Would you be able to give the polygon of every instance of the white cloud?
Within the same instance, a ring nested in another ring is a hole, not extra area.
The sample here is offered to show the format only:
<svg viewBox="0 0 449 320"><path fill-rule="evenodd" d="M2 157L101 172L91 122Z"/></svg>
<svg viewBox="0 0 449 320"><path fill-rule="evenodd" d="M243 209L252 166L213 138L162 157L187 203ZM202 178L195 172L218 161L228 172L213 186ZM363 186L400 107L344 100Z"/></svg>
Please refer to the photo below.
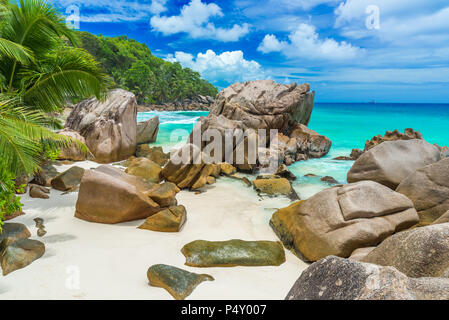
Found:
<svg viewBox="0 0 449 320"><path fill-rule="evenodd" d="M165 35L171 35L181 33L186 33L191 37L197 39L213 39L225 42L232 42L237 41L249 33L249 25L245 23L241 25L236 24L229 28L216 27L214 23L210 22L211 18L223 17L224 15L220 7L213 3L208 4L204 3L200 0L193 0L181 9L180 15L176 16L152 16L150 23L154 30L160 32Z"/></svg>
<svg viewBox="0 0 449 320"><path fill-rule="evenodd" d="M304 58L310 60L314 60L337 61L353 59L363 54L364 50L344 41L340 42L330 38L321 39L314 26L312 25L303 23L299 25L297 29L290 33L289 37L289 41L279 41L275 35L266 35L258 49L258 50L265 53L274 52L282 52L287 56L293 58Z"/></svg>
<svg viewBox="0 0 449 320"><path fill-rule="evenodd" d="M282 51L288 44L287 42L278 40L275 35L266 35L263 40L261 44L259 46L257 50L263 53L278 52Z"/></svg>
<svg viewBox="0 0 449 320"><path fill-rule="evenodd" d="M166 6L165 6L168 0L152 0L150 7L150 11L151 13L159 15L161 13L166 11L167 10Z"/></svg>
<svg viewBox="0 0 449 320"><path fill-rule="evenodd" d="M207 50L207 53L198 53L196 57L191 54L183 52L176 52L175 55L169 55L166 60L173 62L179 62L185 67L187 67L198 72L206 79L214 83L223 82L230 84L235 82L239 82L267 78L260 64L253 60L245 60L243 51L227 51L218 55L212 50Z"/></svg>

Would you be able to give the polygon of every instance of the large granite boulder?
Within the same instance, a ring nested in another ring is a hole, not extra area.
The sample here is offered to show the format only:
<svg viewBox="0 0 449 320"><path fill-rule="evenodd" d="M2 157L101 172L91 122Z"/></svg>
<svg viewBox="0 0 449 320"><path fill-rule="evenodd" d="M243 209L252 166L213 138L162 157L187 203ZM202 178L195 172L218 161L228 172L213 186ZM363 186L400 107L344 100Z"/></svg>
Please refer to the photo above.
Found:
<svg viewBox="0 0 449 320"><path fill-rule="evenodd" d="M198 147L193 144L186 144L173 155L162 171L162 175L167 181L175 183L180 189L190 188L194 190L204 187L207 183L207 178L213 174L218 165L212 164L206 164L204 161L204 156Z"/></svg>
<svg viewBox="0 0 449 320"><path fill-rule="evenodd" d="M91 222L110 224L114 224L122 222L144 219L162 210L159 204L151 199L146 193L153 185L147 183L140 178L132 175L128 175L119 169L109 165L103 165L94 170L86 170L81 182L76 208L75 217Z"/></svg>
<svg viewBox="0 0 449 320"><path fill-rule="evenodd" d="M22 224L18 223L5 223L2 227L2 233L0 233L0 244L4 239L9 238L11 240L26 239L32 236L31 235L31 234L26 226Z"/></svg>
<svg viewBox="0 0 449 320"><path fill-rule="evenodd" d="M56 177L59 173L55 167L51 164L47 163L43 165L39 168L39 169L35 174L33 180L31 181L33 184L42 185L40 186L50 187L52 179Z"/></svg>
<svg viewBox="0 0 449 320"><path fill-rule="evenodd" d="M406 196L412 200L417 211L420 217L420 224L425 225L432 223L449 210L449 158L440 161L420 168L403 180L398 187L396 191Z"/></svg>
<svg viewBox="0 0 449 320"><path fill-rule="evenodd" d="M110 92L105 101L100 101L95 98L83 101L76 105L67 120L66 124L66 128L79 132L85 138L86 144L90 151L94 156L96 161L100 163L109 163L124 160L133 155L136 149L137 141L137 103L134 94L121 89L117 89Z"/></svg>
<svg viewBox="0 0 449 320"><path fill-rule="evenodd" d="M151 286L162 288L166 290L177 300L183 300L191 294L198 285L205 281L214 281L213 277L209 275L192 273L182 269L171 266L159 264L160 265L154 265L149 268L147 272L147 277Z"/></svg>
<svg viewBox="0 0 449 320"><path fill-rule="evenodd" d="M423 140L406 140L390 141L384 142L364 153L354 164L348 174L347 179L349 183L367 180L372 180L394 189L408 176L420 168L436 162L440 160L440 150L435 146L430 144Z"/></svg>
<svg viewBox="0 0 449 320"><path fill-rule="evenodd" d="M444 277L449 278L449 223L446 223L418 228L398 233L386 239L376 248L367 255L362 261L384 266L391 266L410 277L416 278L423 277Z"/></svg>
<svg viewBox="0 0 449 320"><path fill-rule="evenodd" d="M79 132L66 128L66 129L59 131L58 134L72 139L73 142L68 147L62 148L57 158L61 160L82 161L87 160L89 156L89 152L85 152L80 148L79 143L86 144L86 140L84 138Z"/></svg>
<svg viewBox="0 0 449 320"><path fill-rule="evenodd" d="M45 247L44 243L36 240L26 239L17 239L5 238L0 244L0 264L2 268L3 275L5 276L14 271L24 268L29 265L34 261L40 258L45 252Z"/></svg>
<svg viewBox="0 0 449 320"><path fill-rule="evenodd" d="M339 186L324 190L307 200L298 202L276 212L271 219L270 224L285 246L290 249L301 258L305 258L311 261L316 261L329 255L334 255L348 258L355 249L374 246L396 232L406 229L418 223L419 219L411 201L406 197L380 184L370 181L362 182Z"/></svg>
<svg viewBox="0 0 449 320"><path fill-rule="evenodd" d="M158 116L155 117L146 121L141 122L137 123L137 144L145 144L152 143L156 142L157 138L157 133L158 135L160 121Z"/></svg>
<svg viewBox="0 0 449 320"><path fill-rule="evenodd" d="M449 211L448 211L439 218L432 223L433 224L435 225L436 224L449 223Z"/></svg>
<svg viewBox="0 0 449 320"><path fill-rule="evenodd" d="M441 278L410 278L392 267L384 267L333 256L329 256L313 264L303 272L288 294L285 300L445 300L449 299L449 279Z"/></svg>
<svg viewBox="0 0 449 320"><path fill-rule="evenodd" d="M290 181L285 178L278 177L276 176L266 178L259 178L253 181L254 188L260 193L263 193L272 196L281 195L285 195L289 196L293 193L293 189L291 185Z"/></svg>
<svg viewBox="0 0 449 320"><path fill-rule="evenodd" d="M170 157L170 153L164 153L164 152L162 147L154 147L150 148L148 144L138 145L136 152L136 156L139 157L144 157L156 163L160 166L163 167L168 161Z"/></svg>
<svg viewBox="0 0 449 320"><path fill-rule="evenodd" d="M314 104L314 92L310 92L310 86L307 84L298 85L295 83L288 85L278 84L271 80L261 80L242 83L236 83L221 91L217 96L214 104L211 109L211 115L219 116L222 115L229 120L240 122L245 129L249 128L256 129L277 129L282 132L297 123L301 123L305 125L309 123Z"/></svg>
<svg viewBox="0 0 449 320"><path fill-rule="evenodd" d="M327 155L332 145L331 140L325 136L321 135L302 124L298 122L291 130L289 137L292 139L296 140L297 149L297 153L300 154L305 155L307 159L310 158L319 158L323 157ZM298 158L298 155L295 156Z"/></svg>
<svg viewBox="0 0 449 320"><path fill-rule="evenodd" d="M162 207L169 207L177 205L176 195L181 191L174 183L166 182L167 183L157 184L145 193L152 199L152 200L156 202Z"/></svg>
<svg viewBox="0 0 449 320"><path fill-rule="evenodd" d="M155 231L160 232L180 232L187 218L187 214L186 210L184 206L175 206L161 211L147 218L143 224L139 228L139 229Z"/></svg>

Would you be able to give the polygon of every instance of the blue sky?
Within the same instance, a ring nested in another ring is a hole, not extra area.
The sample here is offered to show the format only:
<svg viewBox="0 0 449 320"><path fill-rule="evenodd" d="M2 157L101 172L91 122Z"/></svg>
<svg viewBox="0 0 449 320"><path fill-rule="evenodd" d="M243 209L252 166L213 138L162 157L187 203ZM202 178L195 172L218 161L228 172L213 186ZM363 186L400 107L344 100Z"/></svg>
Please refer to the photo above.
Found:
<svg viewBox="0 0 449 320"><path fill-rule="evenodd" d="M141 1L119 0L51 0L63 13L69 15L75 7L80 13L80 29L94 33L110 36L125 35L146 43L156 56L172 61L176 61L199 72L209 81L221 88L238 81L270 78L280 82L308 82L316 92L318 102L365 102L373 100L380 102L412 102L449 103L449 1L445 0L225 0L151 0Z"/></svg>

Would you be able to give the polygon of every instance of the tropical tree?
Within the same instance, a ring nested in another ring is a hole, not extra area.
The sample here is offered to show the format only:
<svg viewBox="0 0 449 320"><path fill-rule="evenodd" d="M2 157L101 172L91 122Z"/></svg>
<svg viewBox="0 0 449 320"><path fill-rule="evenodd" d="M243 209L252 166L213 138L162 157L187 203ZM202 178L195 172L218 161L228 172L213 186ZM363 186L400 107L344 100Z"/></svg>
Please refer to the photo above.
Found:
<svg viewBox="0 0 449 320"><path fill-rule="evenodd" d="M5 0L0 1L0 145L0 178L14 178L22 174L32 174L38 169L42 159L49 151L53 151L72 142L67 138L55 134L54 130L62 125L48 113L58 112L66 102L95 96L102 100L108 89L109 79L95 59L86 51L77 47L79 43L76 33L67 26L63 18L52 5L43 0L20 0L18 5L9 3ZM9 197L1 194L5 193L9 184L2 181L0 185L0 209L4 214L5 206L1 207L1 200Z"/></svg>

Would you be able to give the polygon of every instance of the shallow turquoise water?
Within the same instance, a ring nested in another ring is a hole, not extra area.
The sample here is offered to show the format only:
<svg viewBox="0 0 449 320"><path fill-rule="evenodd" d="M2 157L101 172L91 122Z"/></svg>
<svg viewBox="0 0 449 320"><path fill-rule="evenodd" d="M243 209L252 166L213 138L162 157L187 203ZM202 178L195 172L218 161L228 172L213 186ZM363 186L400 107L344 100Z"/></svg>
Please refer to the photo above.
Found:
<svg viewBox="0 0 449 320"><path fill-rule="evenodd" d="M303 176L310 173L320 176L332 176L341 183L346 183L346 175L353 163L349 161L336 161L331 159L337 156L349 154L353 148L363 148L366 140L370 139L377 134L383 134L388 130L398 129L403 132L404 128L412 128L421 132L426 140L431 143L436 143L443 146L449 144L449 105L435 104L316 104L309 127L318 132L329 137L334 142L328 157L296 163L289 168L299 179L293 184L301 198L307 198L319 191L330 186L316 178ZM184 142L198 120L202 116L207 116L208 112L147 112L138 114L138 122L159 115L161 123L157 144L168 148ZM178 140L172 141L170 135L178 136Z"/></svg>

